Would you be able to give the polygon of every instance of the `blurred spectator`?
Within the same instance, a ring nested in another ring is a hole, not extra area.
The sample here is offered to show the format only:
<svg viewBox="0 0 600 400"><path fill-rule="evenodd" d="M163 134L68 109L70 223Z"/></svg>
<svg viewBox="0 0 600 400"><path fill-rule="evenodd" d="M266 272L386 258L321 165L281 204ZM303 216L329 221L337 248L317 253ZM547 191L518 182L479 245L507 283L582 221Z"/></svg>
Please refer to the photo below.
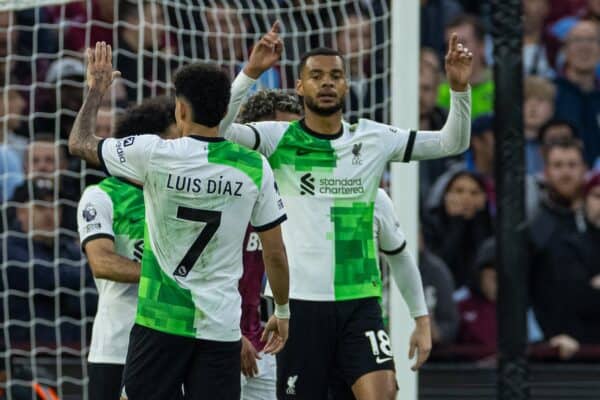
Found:
<svg viewBox="0 0 600 400"><path fill-rule="evenodd" d="M582 190L586 171L581 146L578 141L572 139L558 142L552 142L545 147L543 152L545 164L544 170L546 190L542 194L537 212L528 223L528 230L531 295L536 317L545 336L550 337L563 333L561 328L563 318L561 311L564 306L562 297L556 294L561 292L560 283L564 277L557 275L556 250L562 239L568 235L586 229L580 213Z"/></svg>
<svg viewBox="0 0 600 400"><path fill-rule="evenodd" d="M550 26L549 30L552 35L561 41L564 41L567 37L571 29L581 20L587 20L595 22L600 22L600 0L580 0L581 5L578 7L572 7L567 13L563 14L563 18L561 18ZM569 1L562 0L563 4ZM559 8L556 4L552 6Z"/></svg>
<svg viewBox="0 0 600 400"><path fill-rule="evenodd" d="M526 172L529 174L536 174L542 171L543 167L543 162L541 154L539 138L539 131L541 127L548 122L554 113L554 104L556 93L556 89L552 83L543 78L532 76L525 78L524 93L523 118L524 120L524 133L526 142L525 152Z"/></svg>
<svg viewBox="0 0 600 400"><path fill-rule="evenodd" d="M23 165L21 159L14 150L4 145L0 144L0 201L5 202L13 196L14 190L23 182Z"/></svg>
<svg viewBox="0 0 600 400"><path fill-rule="evenodd" d="M553 22L566 16L569 16L575 14L580 10L584 8L588 0L550 0L550 11L548 19L548 22Z"/></svg>
<svg viewBox="0 0 600 400"><path fill-rule="evenodd" d="M585 186L584 191L585 195L584 210L587 226L586 232L580 233L573 233L569 235L561 242L557 251L557 265L560 269L558 272L563 295L561 297L566 304L566 314L571 316L568 324L563 324L565 330L579 341L586 344L600 344L600 186L600 172L591 177Z"/></svg>
<svg viewBox="0 0 600 400"><path fill-rule="evenodd" d="M52 113L57 113L60 125L59 126L60 138L66 140L74 122L77 113L81 107L83 101L83 97L85 70L84 64L81 60L67 57L58 59L50 65L46 78L46 82L55 85L55 91L50 93L47 112ZM39 126L43 130L51 132L55 130L55 120L48 120L45 125Z"/></svg>
<svg viewBox="0 0 600 400"><path fill-rule="evenodd" d="M119 4L119 13L120 23L118 33L118 41L115 46L116 54L116 62L115 69L120 71L127 89L129 101L135 101L162 93L166 85L166 64L164 50L164 23L162 7L154 2L137 2L130 0L121 0ZM138 62L142 63L143 76L138 76ZM138 5L143 8L143 20L140 20ZM142 33L143 42L139 42Z"/></svg>
<svg viewBox="0 0 600 400"><path fill-rule="evenodd" d="M457 333L459 320L457 307L453 300L453 293L455 289L454 282L451 272L442 260L426 248L421 233L419 247L419 267L423 284L425 297L430 317L432 341L433 345L444 345L453 343Z"/></svg>
<svg viewBox="0 0 600 400"><path fill-rule="evenodd" d="M104 41L109 44L113 45L113 25L115 18L115 0L89 0L73 2L66 5L47 7L52 17L54 23L66 22L64 30L64 47L78 53L82 52L86 46L86 24L90 21L89 36L89 41L88 45L93 45L98 41Z"/></svg>
<svg viewBox="0 0 600 400"><path fill-rule="evenodd" d="M37 134L33 141L29 144L26 155L24 167L25 172L28 178L33 178L42 177L50 179L55 176L55 172L66 169L67 165L66 152L65 147L55 142L52 134Z"/></svg>
<svg viewBox="0 0 600 400"><path fill-rule="evenodd" d="M388 108L384 100L385 96L382 77L376 77L376 59L369 53L374 46L372 30L372 24L367 18L355 13L349 13L346 18L344 27L337 32L336 37L337 48L343 55L347 66L346 71L349 87L346 108L346 116L351 123L357 122L358 118L367 118L381 122L388 121L389 117L386 112Z"/></svg>
<svg viewBox="0 0 600 400"><path fill-rule="evenodd" d="M235 8L222 4L215 4L214 7L206 8L204 17L207 24L206 34L208 35L208 54L203 55L210 60L215 60L221 63L229 69L232 77L242 70L250 51L246 44L246 40L249 34L243 15L238 12ZM265 88L281 88L281 79L279 71L275 68L271 68L260 76L256 84L252 87L252 91Z"/></svg>
<svg viewBox="0 0 600 400"><path fill-rule="evenodd" d="M570 122L575 126L579 135L583 142L585 154L585 159L588 165L593 165L594 161L600 154L600 121L598 117L600 113L600 92L595 72L596 66L600 60L600 32L597 24L590 21L580 21L572 28L567 37L565 48L566 60L564 75L557 79L556 117Z"/></svg>
<svg viewBox="0 0 600 400"><path fill-rule="evenodd" d="M567 121L559 119L553 118L542 125L539 131L539 141L541 146L545 146L553 142L562 141L572 139L574 139L578 136L576 132L576 128L572 124Z"/></svg>
<svg viewBox="0 0 600 400"><path fill-rule="evenodd" d="M67 229L73 238L77 237L76 228L77 224L76 217L76 209L80 194L80 186L78 175L67 170L68 163L66 146L54 141L53 134L48 134L40 133L35 136L33 141L29 145L25 160L24 170L28 178L37 178L41 177L52 180L54 185L58 190L62 207L62 220L61 227Z"/></svg>
<svg viewBox="0 0 600 400"><path fill-rule="evenodd" d="M548 59L548 56L545 43L550 39L545 34L545 29L544 22L550 11L549 7L548 0L523 0L523 28L524 32L523 43L523 64L525 75L536 75L548 78L553 78L555 74Z"/></svg>
<svg viewBox="0 0 600 400"><path fill-rule="evenodd" d="M1 143L5 145L17 154L22 164L23 157L27 144L27 139L23 136L16 133L22 124L26 107L25 101L19 92L10 86L6 86L0 90L0 118L2 137ZM7 101L5 103L5 96Z"/></svg>
<svg viewBox="0 0 600 400"><path fill-rule="evenodd" d="M472 72L471 78L472 96L472 116L473 118L493 111L494 89L494 84L490 69L486 66L485 59L485 30L480 20L475 16L466 14L462 14L453 20L447 25L445 31L446 41L447 43L452 33L457 33L459 41L473 53ZM448 109L450 104L450 90L447 82L440 85L438 96L438 105L444 108Z"/></svg>
<svg viewBox="0 0 600 400"><path fill-rule="evenodd" d="M495 353L497 345L496 301L497 297L497 276L495 262L495 255L496 247L494 238L489 238L481 244L477 251L474 266L474 276L470 283L467 297L458 303L460 318L460 324L457 342L461 344L478 345L482 347L481 357Z"/></svg>
<svg viewBox="0 0 600 400"><path fill-rule="evenodd" d="M64 240L58 233L62 210L53 203L55 198L52 180L36 179L27 182L17 189L12 200L17 203L15 213L16 219L7 233L5 252L1 261L4 269L3 292L8 294L4 298L9 304L0 308L4 314L2 321L10 321L8 329L12 347L47 346L53 347L61 344L57 342L59 333L62 344L77 344L81 343L81 327L78 322L82 317L79 291L86 282L86 269L80 266L80 252L74 242Z"/></svg>
<svg viewBox="0 0 600 400"><path fill-rule="evenodd" d="M420 11L420 30L421 46L432 48L438 57L443 57L446 46L444 33L439 27L447 26L449 22L464 12L462 6L455 0L421 0Z"/></svg>
<svg viewBox="0 0 600 400"><path fill-rule="evenodd" d="M419 130L438 130L442 128L446 120L447 114L446 110L436 105L436 101L441 74L439 62L435 53L431 49L423 48L421 50L419 76ZM438 177L445 173L452 164L461 161L461 156L440 159L421 161L419 164L419 178L420 198L424 201L432 184L436 181Z"/></svg>
<svg viewBox="0 0 600 400"><path fill-rule="evenodd" d="M484 181L480 175L463 169L455 168L439 179L446 179L447 183L443 191L443 195L438 197L436 205L427 211L423 218L423 233L426 245L446 263L452 273L457 288L463 286L470 277L476 250L483 241L492 235L492 222L488 207Z"/></svg>
<svg viewBox="0 0 600 400"><path fill-rule="evenodd" d="M487 196L487 200L490 206L490 210L495 214L496 204L495 179L494 173L495 167L495 147L494 124L494 116L491 114L486 114L475 119L472 124L472 130L470 150L466 154L467 169L477 173L482 177L484 183Z"/></svg>

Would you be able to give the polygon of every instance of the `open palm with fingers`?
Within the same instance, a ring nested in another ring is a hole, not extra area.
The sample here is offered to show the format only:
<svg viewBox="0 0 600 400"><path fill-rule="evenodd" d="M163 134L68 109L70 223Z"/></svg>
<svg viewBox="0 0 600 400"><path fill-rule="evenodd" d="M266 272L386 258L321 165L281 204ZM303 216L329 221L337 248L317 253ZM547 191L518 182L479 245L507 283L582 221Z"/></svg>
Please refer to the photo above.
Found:
<svg viewBox="0 0 600 400"><path fill-rule="evenodd" d="M108 45L104 42L97 42L94 49L88 48L86 53L87 59L87 77L86 75L87 84L90 89L95 89L104 92L109 88L115 78L120 76L120 71L113 71L112 62L112 50L110 45Z"/></svg>

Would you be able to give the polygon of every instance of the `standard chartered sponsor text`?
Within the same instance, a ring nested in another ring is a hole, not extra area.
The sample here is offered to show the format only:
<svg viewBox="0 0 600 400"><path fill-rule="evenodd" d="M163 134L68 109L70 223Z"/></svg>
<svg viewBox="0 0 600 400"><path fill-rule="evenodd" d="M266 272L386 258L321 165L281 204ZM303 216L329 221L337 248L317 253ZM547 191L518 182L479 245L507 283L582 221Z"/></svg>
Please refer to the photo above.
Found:
<svg viewBox="0 0 600 400"><path fill-rule="evenodd" d="M321 178L319 181L319 193L324 194L360 194L364 193L364 189L361 178L352 179L342 178L344 179L336 178Z"/></svg>

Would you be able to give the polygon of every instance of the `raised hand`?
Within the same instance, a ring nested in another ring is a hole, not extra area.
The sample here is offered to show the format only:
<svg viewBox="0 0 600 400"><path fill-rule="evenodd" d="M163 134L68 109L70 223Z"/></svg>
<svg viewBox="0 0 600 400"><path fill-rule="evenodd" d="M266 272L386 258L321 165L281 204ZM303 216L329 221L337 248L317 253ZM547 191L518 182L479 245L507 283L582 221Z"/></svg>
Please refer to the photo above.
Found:
<svg viewBox="0 0 600 400"><path fill-rule="evenodd" d="M121 75L119 71L113 71L112 62L112 51L111 46L106 44L106 42L97 42L95 48L95 49L88 48L86 52L87 60L87 84L90 89L99 90L102 94L109 88L113 80Z"/></svg>
<svg viewBox="0 0 600 400"><path fill-rule="evenodd" d="M465 91L467 89L472 72L472 61L473 55L471 51L458 42L458 37L456 33L452 33L449 43L448 52L445 58L445 66L447 78L451 89L455 91Z"/></svg>
<svg viewBox="0 0 600 400"><path fill-rule="evenodd" d="M244 71L250 78L257 79L264 72L275 65L280 59L283 48L283 43L279 35L279 21L276 21L271 28L271 30L260 39L255 45L249 58L248 63L244 69Z"/></svg>

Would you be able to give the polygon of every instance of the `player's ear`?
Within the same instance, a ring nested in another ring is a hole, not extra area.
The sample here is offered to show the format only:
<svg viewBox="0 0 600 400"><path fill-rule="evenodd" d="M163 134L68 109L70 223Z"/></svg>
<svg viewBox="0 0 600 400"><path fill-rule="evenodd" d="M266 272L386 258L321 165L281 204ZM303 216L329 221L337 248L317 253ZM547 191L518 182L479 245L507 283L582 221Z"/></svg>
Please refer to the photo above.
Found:
<svg viewBox="0 0 600 400"><path fill-rule="evenodd" d="M301 79L297 79L295 89L296 89L296 93L300 96L304 96L304 93L302 81Z"/></svg>

